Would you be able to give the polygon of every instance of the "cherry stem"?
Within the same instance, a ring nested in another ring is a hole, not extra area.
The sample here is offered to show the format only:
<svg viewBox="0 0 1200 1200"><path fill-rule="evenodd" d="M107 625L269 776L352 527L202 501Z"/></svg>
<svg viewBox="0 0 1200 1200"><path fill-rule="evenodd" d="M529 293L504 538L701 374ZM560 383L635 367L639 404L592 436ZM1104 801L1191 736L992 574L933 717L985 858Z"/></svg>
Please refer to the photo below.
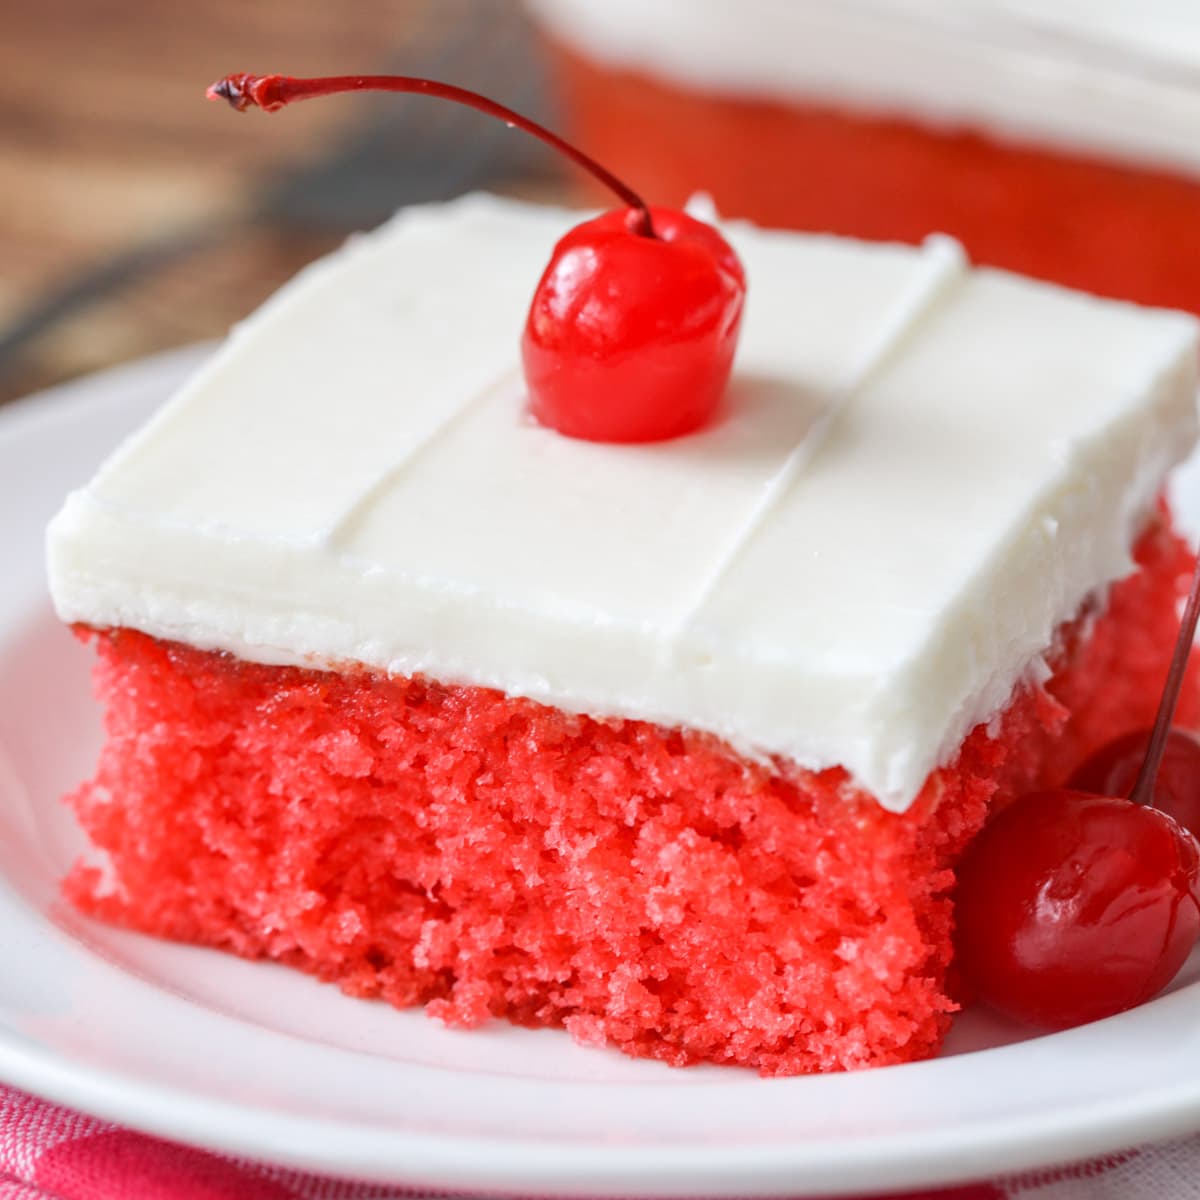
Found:
<svg viewBox="0 0 1200 1200"><path fill-rule="evenodd" d="M1191 586L1148 746L1135 784L1129 797L1132 802L1143 805L1150 805L1153 799L1153 791L1190 656L1200 615L1200 560L1193 571Z"/></svg>
<svg viewBox="0 0 1200 1200"><path fill-rule="evenodd" d="M593 159L542 125L501 104L461 87L417 77L382 75L296 78L279 75L254 75L239 73L229 75L211 85L206 92L208 100L226 99L239 113L254 105L270 113L296 101L344 92L373 91L426 94L470 107L503 121L511 127L517 127L555 148L591 174L621 198L637 215L631 231L641 236L656 237L650 212L642 198L622 181Z"/></svg>

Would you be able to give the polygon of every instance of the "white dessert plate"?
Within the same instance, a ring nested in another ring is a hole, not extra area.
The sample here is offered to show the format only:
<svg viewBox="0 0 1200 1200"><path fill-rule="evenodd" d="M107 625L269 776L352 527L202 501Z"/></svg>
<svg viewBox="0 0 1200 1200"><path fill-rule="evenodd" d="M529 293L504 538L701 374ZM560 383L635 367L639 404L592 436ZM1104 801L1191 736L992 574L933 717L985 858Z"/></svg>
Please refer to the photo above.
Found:
<svg viewBox="0 0 1200 1200"><path fill-rule="evenodd" d="M1054 1036L1032 1037L977 1012L960 1017L944 1055L936 1061L847 1075L765 1080L738 1069L672 1069L574 1045L564 1032L515 1030L498 1023L471 1033L449 1031L421 1015L358 1001L283 969L109 929L76 916L58 901L57 884L82 843L59 797L91 770L100 737L99 713L89 688L89 653L55 622L45 594L41 532L64 495L196 365L203 348L166 355L91 378L0 410L0 1079L51 1099L180 1141L336 1174L449 1189L564 1195L835 1195L963 1181L1084 1157L1200 1128L1200 959L1195 956L1167 994L1133 1012ZM1182 490L1186 512L1200 516L1200 490L1190 477Z"/></svg>

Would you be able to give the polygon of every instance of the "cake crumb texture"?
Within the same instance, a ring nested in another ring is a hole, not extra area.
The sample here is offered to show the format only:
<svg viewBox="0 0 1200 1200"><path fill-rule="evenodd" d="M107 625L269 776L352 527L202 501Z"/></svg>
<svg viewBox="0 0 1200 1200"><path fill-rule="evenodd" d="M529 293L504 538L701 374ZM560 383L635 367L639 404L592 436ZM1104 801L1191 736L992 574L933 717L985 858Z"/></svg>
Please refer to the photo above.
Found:
<svg viewBox="0 0 1200 1200"><path fill-rule="evenodd" d="M1031 785L1056 785L1100 742L1152 718L1193 559L1165 521L1156 518L1137 548L1140 571L1111 588L1103 613L1084 615L1062 630L1049 683L1022 688L999 721L972 731L954 764L936 771L908 813L887 813L836 768L817 774L747 762L711 736L628 720L598 721L492 691L410 678L260 665L157 640L128 629L94 632L108 735L95 778L68 798L111 868L80 861L63 884L68 898L87 913L150 933L298 966L356 996L418 1006L451 1025L474 1027L491 1018L564 1027L578 1040L676 1064L737 1063L773 1076L907 1062L936 1052L955 1006L949 991L952 865L989 811Z"/></svg>

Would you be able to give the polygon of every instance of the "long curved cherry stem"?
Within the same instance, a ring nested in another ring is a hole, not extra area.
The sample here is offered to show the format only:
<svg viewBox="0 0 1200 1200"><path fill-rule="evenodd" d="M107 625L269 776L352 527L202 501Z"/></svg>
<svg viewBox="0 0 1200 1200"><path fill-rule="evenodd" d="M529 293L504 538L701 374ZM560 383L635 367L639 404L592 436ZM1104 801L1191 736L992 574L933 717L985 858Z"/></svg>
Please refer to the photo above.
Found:
<svg viewBox="0 0 1200 1200"><path fill-rule="evenodd" d="M1153 790L1171 726L1191 652L1200 615L1200 561L1194 571L1190 591L1181 621L1181 625L1148 746L1135 784L1130 794L1130 800L1137 804L1148 805L1153 801Z"/></svg>
<svg viewBox="0 0 1200 1200"><path fill-rule="evenodd" d="M226 99L239 113L254 105L270 113L296 101L343 92L378 91L426 94L470 107L503 121L511 127L517 127L557 149L609 188L638 214L632 232L649 237L656 237L649 209L643 199L622 181L593 159L542 125L503 105L464 88L418 77L383 75L342 76L318 78L296 78L279 75L255 75L240 73L229 75L211 85L205 93L210 100Z"/></svg>

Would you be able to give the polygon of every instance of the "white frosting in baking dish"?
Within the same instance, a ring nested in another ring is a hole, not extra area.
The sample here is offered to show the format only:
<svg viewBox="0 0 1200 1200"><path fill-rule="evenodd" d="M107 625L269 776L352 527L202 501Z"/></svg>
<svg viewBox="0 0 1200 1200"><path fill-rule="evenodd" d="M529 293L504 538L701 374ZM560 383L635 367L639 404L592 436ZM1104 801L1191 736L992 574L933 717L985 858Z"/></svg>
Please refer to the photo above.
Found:
<svg viewBox="0 0 1200 1200"><path fill-rule="evenodd" d="M49 531L50 586L63 619L138 630L267 662L327 665L349 662L499 689L586 714L637 718L713 731L744 751L786 757L813 768L842 764L888 808L903 809L974 724L995 714L1084 599L1130 569L1129 549L1169 469L1194 442L1196 329L1192 318L1100 300L968 265L946 238L914 248L728 226L750 280L742 343L722 419L697 435L649 446L598 445L562 437L527 418L517 348L529 298L555 242L578 215L474 196L406 214L307 269L234 332L220 353L81 490L71 495Z"/></svg>
<svg viewBox="0 0 1200 1200"><path fill-rule="evenodd" d="M528 0L553 34L600 61L643 71L693 87L732 94L811 101L911 116L936 125L981 129L1006 136L1200 174L1200 10L1192 0L652 0Z"/></svg>

